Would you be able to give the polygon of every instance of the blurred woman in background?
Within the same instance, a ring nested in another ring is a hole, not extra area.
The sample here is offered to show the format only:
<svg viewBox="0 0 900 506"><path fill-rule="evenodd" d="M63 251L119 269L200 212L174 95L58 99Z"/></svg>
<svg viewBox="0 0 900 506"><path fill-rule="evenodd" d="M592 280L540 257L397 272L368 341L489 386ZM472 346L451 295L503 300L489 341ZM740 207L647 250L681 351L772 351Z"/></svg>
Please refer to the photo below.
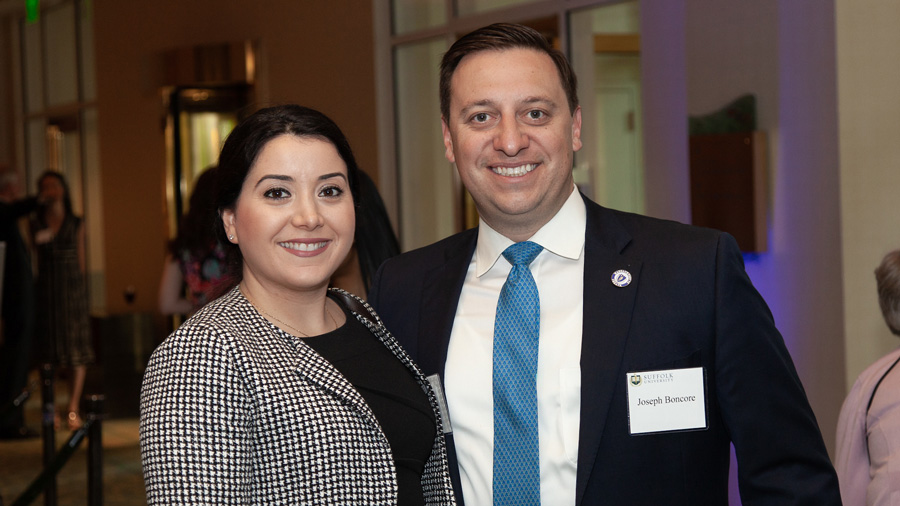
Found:
<svg viewBox="0 0 900 506"><path fill-rule="evenodd" d="M900 349L895 349L866 368L858 377L842 406L837 425L837 445L834 463L839 479L843 506L891 506L900 504L900 365ZM900 249L886 254L875 272L879 304L884 321L892 334L900 337Z"/></svg>
<svg viewBox="0 0 900 506"><path fill-rule="evenodd" d="M212 299L211 295L220 281L224 269L225 251L216 236L218 217L215 201L216 167L210 167L197 178L190 198L188 211L181 219L176 237L170 243L162 278L160 284L158 301L160 312L167 315L175 314L190 315Z"/></svg>
<svg viewBox="0 0 900 506"><path fill-rule="evenodd" d="M95 359L90 330L88 297L86 282L85 231L82 219L73 213L68 185L62 174L48 170L38 178L38 190L44 201L30 222L31 240L37 259L36 300L36 324L35 328L40 359L70 370L68 401L65 414L68 428L73 431L83 424L78 409L88 366Z"/></svg>

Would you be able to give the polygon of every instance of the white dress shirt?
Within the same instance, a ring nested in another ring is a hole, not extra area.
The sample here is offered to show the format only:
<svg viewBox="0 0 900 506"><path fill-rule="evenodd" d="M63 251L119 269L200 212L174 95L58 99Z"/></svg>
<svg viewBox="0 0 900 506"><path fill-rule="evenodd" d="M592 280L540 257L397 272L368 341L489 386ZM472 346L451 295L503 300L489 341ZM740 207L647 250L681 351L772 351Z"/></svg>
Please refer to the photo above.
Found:
<svg viewBox="0 0 900 506"><path fill-rule="evenodd" d="M541 502L546 505L575 504L581 385L580 363L583 313L584 250L586 223L585 203L575 188L555 216L529 239L544 248L530 266L539 294L541 311L537 376ZM480 221L476 250L468 269L454 321L445 369L445 387L458 460L464 501L470 505L488 505L492 503L493 435L492 355L494 325L499 294L512 266L501 253L514 242Z"/></svg>

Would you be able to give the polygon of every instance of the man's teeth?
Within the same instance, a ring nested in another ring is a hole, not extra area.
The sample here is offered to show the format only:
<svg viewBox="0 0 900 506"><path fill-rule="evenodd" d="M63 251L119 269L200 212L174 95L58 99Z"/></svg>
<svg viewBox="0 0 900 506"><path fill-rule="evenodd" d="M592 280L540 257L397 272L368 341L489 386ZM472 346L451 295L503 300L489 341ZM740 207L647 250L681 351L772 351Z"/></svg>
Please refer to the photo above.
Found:
<svg viewBox="0 0 900 506"><path fill-rule="evenodd" d="M512 176L510 177L522 176L534 170L537 164L527 164L516 167L492 167L491 170L495 173L502 176Z"/></svg>
<svg viewBox="0 0 900 506"><path fill-rule="evenodd" d="M324 247L328 242L307 243L289 242L280 242L279 245L286 248L301 251L311 251L319 249Z"/></svg>

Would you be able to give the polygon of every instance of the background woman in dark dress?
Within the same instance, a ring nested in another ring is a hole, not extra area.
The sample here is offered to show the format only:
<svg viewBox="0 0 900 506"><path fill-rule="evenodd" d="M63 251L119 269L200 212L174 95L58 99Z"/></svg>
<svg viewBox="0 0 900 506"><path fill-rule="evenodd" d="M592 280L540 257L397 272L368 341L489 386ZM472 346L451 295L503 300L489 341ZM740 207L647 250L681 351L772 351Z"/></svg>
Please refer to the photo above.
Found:
<svg viewBox="0 0 900 506"><path fill-rule="evenodd" d="M38 178L38 190L45 200L31 222L31 239L37 258L36 303L36 334L40 358L51 362L57 366L70 369L69 396L66 412L66 420L69 430L76 430L82 423L78 410L87 368L94 360L90 329L88 298L86 283L85 233L82 219L73 213L68 186L63 175L57 172L47 171Z"/></svg>

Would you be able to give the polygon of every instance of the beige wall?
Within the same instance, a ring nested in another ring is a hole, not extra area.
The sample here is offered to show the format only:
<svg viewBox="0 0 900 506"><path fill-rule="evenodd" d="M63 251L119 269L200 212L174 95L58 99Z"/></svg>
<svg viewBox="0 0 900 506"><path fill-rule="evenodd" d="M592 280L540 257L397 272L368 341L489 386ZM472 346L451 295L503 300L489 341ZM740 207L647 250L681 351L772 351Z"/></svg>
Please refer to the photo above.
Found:
<svg viewBox="0 0 900 506"><path fill-rule="evenodd" d="M295 102L321 109L343 128L363 168L376 176L375 107L371 2L355 0L267 0L263 2L225 2L214 0L156 0L149 2L94 0L100 155L103 184L103 207L105 223L107 308L110 313L155 310L157 288L165 253L166 227L164 181L166 167L163 124L165 113L159 87L162 82L161 53L167 49L240 40L258 40L261 47L260 105ZM127 307L121 293L129 285L136 287L135 305Z"/></svg>
<svg viewBox="0 0 900 506"><path fill-rule="evenodd" d="M880 314L873 271L885 253L900 247L900 180L900 99L897 92L900 87L900 60L897 56L900 39L895 20L900 19L900 0L835 0L837 17L837 81L838 85L841 193L841 225L843 232L843 251L844 312L846 343L846 381L848 388L863 369L900 343L888 330Z"/></svg>
<svg viewBox="0 0 900 506"><path fill-rule="evenodd" d="M670 0L663 2L645 2L641 2L641 76L642 88L645 203L646 215L690 223L690 201L687 131L687 86L685 0Z"/></svg>
<svg viewBox="0 0 900 506"><path fill-rule="evenodd" d="M13 156L12 142L13 138L14 124L16 120L14 110L12 106L14 98L13 91L13 73L12 42L11 37L12 33L11 20L0 17L0 55L0 166L6 164L11 166L17 164Z"/></svg>
<svg viewBox="0 0 900 506"><path fill-rule="evenodd" d="M18 41L19 31L17 27L17 19L3 10L4 4L0 4L0 165L5 164L19 172L23 186L22 191L26 191L24 157L24 143L20 126L22 122L19 109L16 104L21 101L22 90L18 76L13 70L21 65L21 60L19 56L20 46Z"/></svg>

